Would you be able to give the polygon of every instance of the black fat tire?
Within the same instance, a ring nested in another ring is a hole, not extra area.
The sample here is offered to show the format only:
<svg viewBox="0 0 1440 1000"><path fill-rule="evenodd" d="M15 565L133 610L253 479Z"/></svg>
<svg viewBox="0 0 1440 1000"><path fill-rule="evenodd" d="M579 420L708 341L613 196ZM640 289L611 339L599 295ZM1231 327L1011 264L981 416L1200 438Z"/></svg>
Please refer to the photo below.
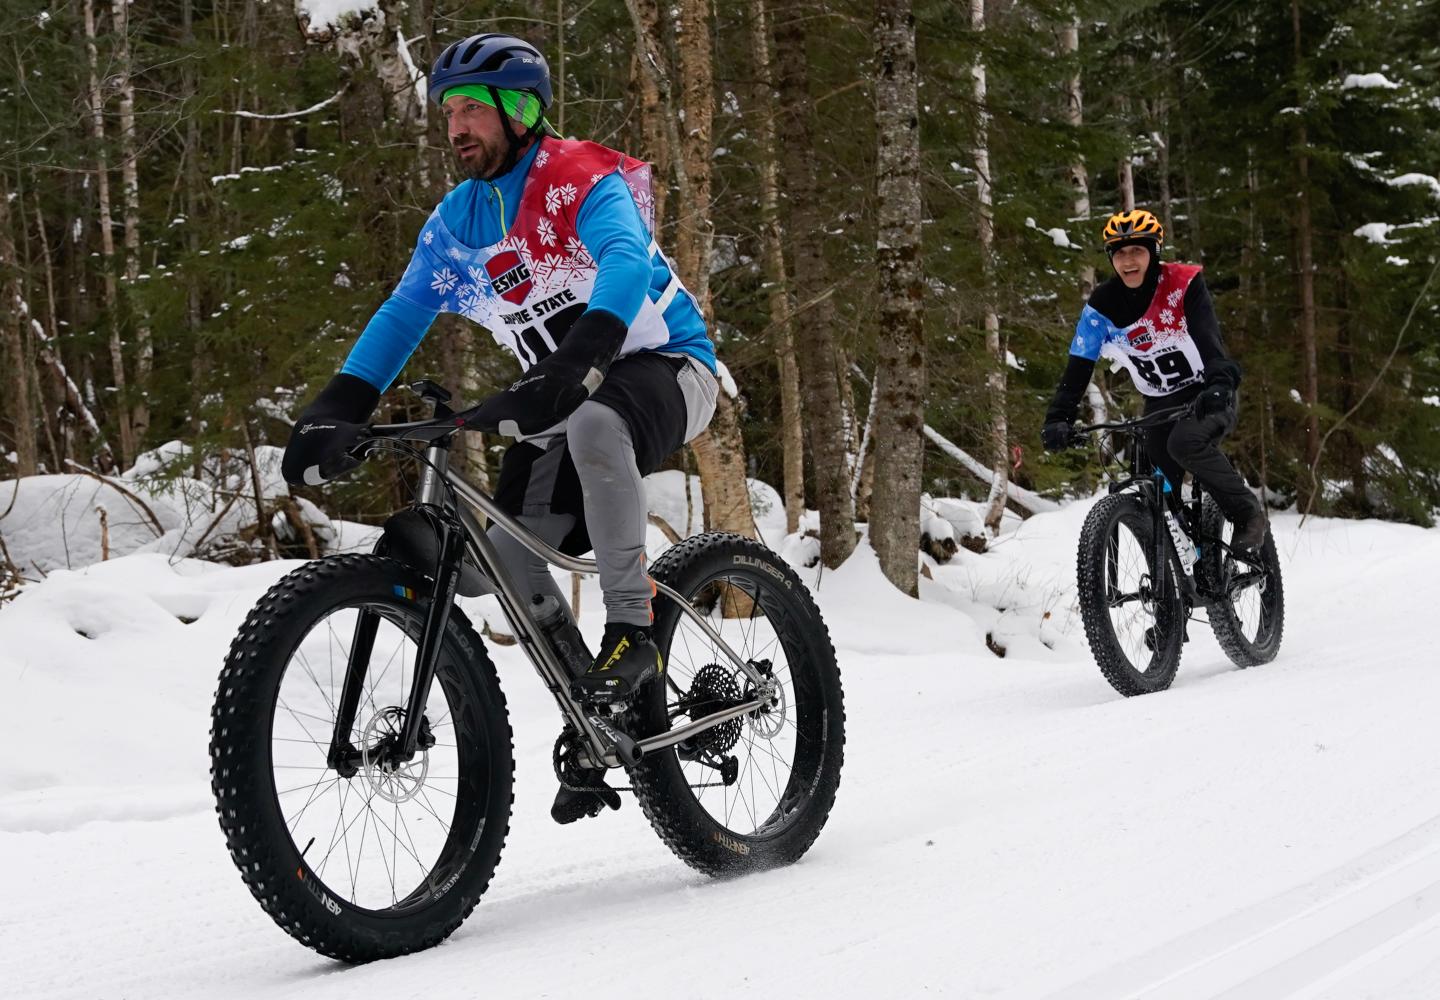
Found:
<svg viewBox="0 0 1440 1000"><path fill-rule="evenodd" d="M801 790L799 811L774 834L750 835L729 830L702 808L686 779L674 747L648 754L630 773L639 803L655 831L679 858L697 870L713 876L736 875L797 861L811 847L827 820L835 799L843 761L845 719L840 675L828 631L807 588L787 563L764 545L736 534L716 532L693 536L672 547L650 568L651 575L687 596L696 594L707 582L726 575L760 581L767 586L767 595L793 616L799 643L786 650L793 682L790 697L801 736L787 789ZM635 712L641 716L636 728L647 736L668 730L664 679L653 682ZM655 639L666 658L681 611L663 597L656 602Z"/></svg>
<svg viewBox="0 0 1440 1000"><path fill-rule="evenodd" d="M1283 636L1284 622L1284 603L1283 584L1277 551L1272 533L1268 533L1259 554L1266 574L1265 588L1260 597L1264 617L1253 641L1245 635L1245 627L1229 597L1215 600L1206 611L1218 644L1233 663L1242 668L1270 663L1278 654ZM1214 499L1206 495L1202 503L1201 536L1220 538L1226 521ZM1211 580L1221 579L1222 557L1220 547L1212 545L1202 556L1201 564L1204 572Z"/></svg>
<svg viewBox="0 0 1440 1000"><path fill-rule="evenodd" d="M1153 628L1158 639L1147 664L1133 664L1114 629L1106 596L1108 549L1121 525L1144 547L1145 566L1152 582L1157 576L1153 553L1151 512L1139 498L1129 494L1114 494L1101 499L1092 509L1082 527L1077 558L1077 579L1080 609L1089 646L1104 677L1116 691L1127 697L1166 690L1172 683L1180 662L1186 616L1175 580L1178 570L1170 556L1165 599L1156 602Z"/></svg>
<svg viewBox="0 0 1440 1000"><path fill-rule="evenodd" d="M508 832L513 786L512 738L503 693L480 637L460 611L452 608L435 680L453 697L460 696L454 714L469 713L468 729L485 732L485 774L461 775L462 787L484 809L459 807L440 860L456 878L447 888L433 888L402 913L366 910L330 896L303 864L278 805L271 766L272 713L283 674L291 654L311 628L332 611L361 602L424 618L430 582L399 561L371 555L344 555L307 563L282 578L258 601L234 640L222 672L212 716L211 775L219 820L232 857L250 891L281 928L321 954L355 964L430 948L450 935L472 911L491 880ZM417 599L409 602L395 596L395 587L410 587Z"/></svg>

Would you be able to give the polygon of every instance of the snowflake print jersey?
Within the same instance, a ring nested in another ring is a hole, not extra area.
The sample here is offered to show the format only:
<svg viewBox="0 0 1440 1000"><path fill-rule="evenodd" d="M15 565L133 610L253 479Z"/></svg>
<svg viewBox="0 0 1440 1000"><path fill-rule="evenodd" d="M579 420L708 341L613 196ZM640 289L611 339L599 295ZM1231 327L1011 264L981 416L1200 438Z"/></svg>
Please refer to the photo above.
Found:
<svg viewBox="0 0 1440 1000"><path fill-rule="evenodd" d="M1082 311L1070 349L1071 355L1094 361L1104 355L1128 370L1138 389L1147 396L1163 397L1203 381L1205 368L1198 345L1189 330L1185 309L1185 295L1190 284L1203 268L1195 265L1163 263L1157 287L1148 309L1136 322L1120 328L1092 305L1087 304Z"/></svg>
<svg viewBox="0 0 1440 1000"><path fill-rule="evenodd" d="M602 180L616 173L623 180L649 237L653 206L648 165L592 142L546 139L531 161L512 221L499 240L483 247L468 246L450 229L438 207L425 224L410 264L393 296L426 311L456 313L481 324L527 368L552 352L578 316L586 310L596 283L597 264L578 232L577 217L588 194ZM643 350L663 349L695 354L693 331L674 332L667 322L667 311L679 298L694 303L651 237L648 252L666 265L664 287L652 287L632 321L620 356ZM713 349L701 329L700 337L713 360Z"/></svg>

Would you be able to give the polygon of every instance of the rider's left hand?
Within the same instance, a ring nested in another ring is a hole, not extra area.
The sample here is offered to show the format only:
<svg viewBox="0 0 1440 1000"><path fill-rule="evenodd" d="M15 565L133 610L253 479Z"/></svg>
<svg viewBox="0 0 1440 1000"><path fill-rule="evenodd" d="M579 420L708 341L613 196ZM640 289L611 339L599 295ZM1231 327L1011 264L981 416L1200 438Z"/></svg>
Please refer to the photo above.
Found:
<svg viewBox="0 0 1440 1000"><path fill-rule="evenodd" d="M1235 406L1235 393L1233 388L1227 381L1217 380L1207 385L1196 399L1195 407L1196 415L1201 418L1233 410Z"/></svg>
<svg viewBox="0 0 1440 1000"><path fill-rule="evenodd" d="M596 390L622 346L629 326L617 316L602 309L588 309L563 333L555 351L539 361L507 389L490 397L465 415L465 424L472 428L514 437L536 434L563 421Z"/></svg>
<svg viewBox="0 0 1440 1000"><path fill-rule="evenodd" d="M586 387L570 378L539 370L535 366L508 388L488 397L466 416L466 425L471 428L509 436L531 435L540 432L564 419L589 397Z"/></svg>

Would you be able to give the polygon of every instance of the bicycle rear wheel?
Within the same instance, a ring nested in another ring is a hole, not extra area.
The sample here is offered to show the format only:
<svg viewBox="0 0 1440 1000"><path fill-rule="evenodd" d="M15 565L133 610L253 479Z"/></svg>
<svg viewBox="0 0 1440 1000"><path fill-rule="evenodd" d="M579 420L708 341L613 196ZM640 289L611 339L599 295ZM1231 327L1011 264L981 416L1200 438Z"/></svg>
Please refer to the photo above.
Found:
<svg viewBox="0 0 1440 1000"><path fill-rule="evenodd" d="M637 797L656 832L683 861L710 875L732 875L795 861L810 848L826 822L837 792L843 760L845 718L840 676L827 629L807 589L788 565L765 546L735 534L712 533L689 538L670 549L654 565L651 573L683 594L736 654L776 681L774 699L762 708L709 730L679 745L647 754L631 772ZM671 600L657 601L654 634L665 660L664 675L651 683L634 710L637 732L653 736L754 697L754 685Z"/></svg>
<svg viewBox="0 0 1440 1000"><path fill-rule="evenodd" d="M1165 690L1172 683L1180 661L1186 615L1176 579L1177 569L1165 546L1167 563L1163 587L1156 559L1151 511L1139 497L1117 493L1101 499L1086 518L1081 534L1077 558L1079 601L1089 646L1106 680L1122 695L1131 696Z"/></svg>
<svg viewBox="0 0 1440 1000"><path fill-rule="evenodd" d="M1272 661L1278 654L1283 634L1284 620L1283 584L1276 546L1272 535L1268 534L1258 554L1259 568L1255 567L1212 545L1203 553L1200 565L1210 589L1225 595L1214 600L1207 613L1218 643L1231 661L1241 667L1258 666ZM1201 531L1203 537L1219 538L1228 543L1234 530L1212 498L1206 495L1202 504Z"/></svg>
<svg viewBox="0 0 1440 1000"><path fill-rule="evenodd" d="M398 561L372 556L342 556L308 563L281 579L256 605L232 645L217 692L211 737L212 785L228 846L247 886L280 927L320 953L352 963L390 957L435 945L460 925L489 884L508 830L513 774L511 734L503 694L480 639L458 610L452 609L421 725L421 750L407 761L390 751L399 743L428 601L429 582ZM343 759L331 758L331 740L352 649L366 662L364 683Z"/></svg>

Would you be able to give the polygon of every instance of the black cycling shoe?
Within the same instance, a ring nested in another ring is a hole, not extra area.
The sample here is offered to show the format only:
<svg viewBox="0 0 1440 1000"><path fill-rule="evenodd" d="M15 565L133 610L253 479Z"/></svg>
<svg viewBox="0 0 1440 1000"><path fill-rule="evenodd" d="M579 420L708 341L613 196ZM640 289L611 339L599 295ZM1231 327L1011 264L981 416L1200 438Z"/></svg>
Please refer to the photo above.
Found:
<svg viewBox="0 0 1440 1000"><path fill-rule="evenodd" d="M553 753L554 770L561 786L558 790L551 811L552 820L560 824L569 824L583 818L596 816L606 807L619 810L621 802L618 791L609 787L605 780L605 770L582 766L579 760L580 741L574 728L567 724L557 739Z"/></svg>
<svg viewBox="0 0 1440 1000"><path fill-rule="evenodd" d="M1144 642L1147 649L1153 652L1156 648L1155 639L1155 626L1145 628L1144 637ZM1182 643L1188 643L1189 639L1188 632L1188 622L1182 625Z"/></svg>
<svg viewBox="0 0 1440 1000"><path fill-rule="evenodd" d="M550 812L552 819L559 824L569 824L583 818L596 816L607 806L613 810L619 810L621 803L619 793L606 784L603 770L584 769L569 777L571 787L561 786L558 790Z"/></svg>
<svg viewBox="0 0 1440 1000"><path fill-rule="evenodd" d="M572 694L579 701L594 705L603 705L628 702L642 684L663 672L662 658L652 639L649 628L625 623L609 623L606 627L599 653L587 672L572 682Z"/></svg>
<svg viewBox="0 0 1440 1000"><path fill-rule="evenodd" d="M1258 509L1242 521L1236 522L1233 536L1230 542L1231 548L1245 552L1254 552L1259 550L1264 543L1268 530L1268 520L1263 511Z"/></svg>

